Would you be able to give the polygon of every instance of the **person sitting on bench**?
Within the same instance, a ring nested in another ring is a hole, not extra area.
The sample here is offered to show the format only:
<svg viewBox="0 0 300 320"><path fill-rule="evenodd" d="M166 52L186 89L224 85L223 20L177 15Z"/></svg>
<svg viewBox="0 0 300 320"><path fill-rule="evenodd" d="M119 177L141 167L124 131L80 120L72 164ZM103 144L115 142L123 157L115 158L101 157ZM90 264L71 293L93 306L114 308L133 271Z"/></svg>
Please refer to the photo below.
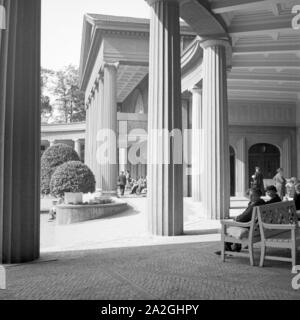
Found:
<svg viewBox="0 0 300 320"><path fill-rule="evenodd" d="M296 210L299 211L300 211L300 184L299 182L296 186L295 184L295 190L294 201L296 206Z"/></svg>
<svg viewBox="0 0 300 320"><path fill-rule="evenodd" d="M266 200L266 204L271 204L281 202L281 198L279 196L277 192L277 190L275 186L269 186L266 188L266 192L267 196L271 199L267 201Z"/></svg>
<svg viewBox="0 0 300 320"><path fill-rule="evenodd" d="M261 198L262 194L261 190L256 188L253 188L248 191L248 196L249 194L250 201L247 208L246 209L243 213L235 218L236 223L237 222L246 223L251 221L252 217L253 207L258 206L265 205L265 201ZM227 251L233 251L240 252L242 248L241 244L239 244L225 243L226 252ZM222 254L219 251L215 253L218 254Z"/></svg>

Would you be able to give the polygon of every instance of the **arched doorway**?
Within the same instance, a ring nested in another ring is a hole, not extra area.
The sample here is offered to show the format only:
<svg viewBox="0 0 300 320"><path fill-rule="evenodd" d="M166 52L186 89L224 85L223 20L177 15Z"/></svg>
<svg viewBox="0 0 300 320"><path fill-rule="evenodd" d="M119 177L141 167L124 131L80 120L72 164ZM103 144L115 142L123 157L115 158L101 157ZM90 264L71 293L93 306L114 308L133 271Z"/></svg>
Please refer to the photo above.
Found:
<svg viewBox="0 0 300 320"><path fill-rule="evenodd" d="M269 180L273 179L274 175L276 174L276 170L280 167L280 155L281 157L280 151L276 146L269 144L260 143L252 146L249 150L249 188L252 180L251 178L255 171L256 166L260 167L265 180Z"/></svg>
<svg viewBox="0 0 300 320"><path fill-rule="evenodd" d="M230 147L230 196L233 197L236 195L236 181L235 164L236 160L235 159L235 151L231 145Z"/></svg>

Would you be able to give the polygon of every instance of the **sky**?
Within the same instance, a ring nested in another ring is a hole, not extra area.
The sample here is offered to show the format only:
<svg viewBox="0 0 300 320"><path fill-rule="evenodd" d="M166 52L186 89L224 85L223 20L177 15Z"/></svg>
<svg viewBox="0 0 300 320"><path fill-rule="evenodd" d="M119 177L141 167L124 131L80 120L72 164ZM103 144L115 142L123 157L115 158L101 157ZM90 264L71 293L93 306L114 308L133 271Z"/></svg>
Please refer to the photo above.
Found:
<svg viewBox="0 0 300 320"><path fill-rule="evenodd" d="M148 5L145 0L42 0L42 67L54 70L58 70L67 65L71 64L79 66L83 19L84 13L92 13L145 18L149 18L150 14L150 10Z"/></svg>

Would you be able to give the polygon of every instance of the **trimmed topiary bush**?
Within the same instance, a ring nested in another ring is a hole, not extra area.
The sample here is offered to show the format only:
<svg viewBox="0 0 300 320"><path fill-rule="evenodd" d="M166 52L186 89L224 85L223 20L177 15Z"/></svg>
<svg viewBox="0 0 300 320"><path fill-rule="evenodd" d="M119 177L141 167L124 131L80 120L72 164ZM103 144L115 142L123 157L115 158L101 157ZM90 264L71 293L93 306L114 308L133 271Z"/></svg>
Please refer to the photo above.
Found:
<svg viewBox="0 0 300 320"><path fill-rule="evenodd" d="M72 147L65 144L57 144L48 148L44 153L41 159L41 193L45 195L50 194L50 184L51 178L56 169L61 165L69 161L80 161L79 157L76 151Z"/></svg>
<svg viewBox="0 0 300 320"><path fill-rule="evenodd" d="M71 161L66 163L65 163L58 167L52 176L50 186L51 195L58 197L62 197L65 192L74 192L91 193L95 192L95 186L96 184L94 175L88 166L79 161Z"/></svg>

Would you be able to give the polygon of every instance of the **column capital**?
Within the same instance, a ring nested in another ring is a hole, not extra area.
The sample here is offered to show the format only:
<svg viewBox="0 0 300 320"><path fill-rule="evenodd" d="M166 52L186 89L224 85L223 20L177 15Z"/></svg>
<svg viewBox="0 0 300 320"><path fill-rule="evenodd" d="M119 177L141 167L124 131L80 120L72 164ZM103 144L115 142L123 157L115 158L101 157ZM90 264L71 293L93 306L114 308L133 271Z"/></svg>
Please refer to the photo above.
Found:
<svg viewBox="0 0 300 320"><path fill-rule="evenodd" d="M115 70L117 71L119 67L119 62L110 63L108 62L104 62L102 65L102 67L100 73L100 74L106 69Z"/></svg>
<svg viewBox="0 0 300 320"><path fill-rule="evenodd" d="M231 44L229 40L225 39L207 39L200 43L200 46L204 49L206 49L210 47L217 46L222 46L226 48L231 48Z"/></svg>
<svg viewBox="0 0 300 320"><path fill-rule="evenodd" d="M197 86L194 86L191 90L192 94L195 94L193 93L198 94L202 94L202 88Z"/></svg>
<svg viewBox="0 0 300 320"><path fill-rule="evenodd" d="M164 2L173 3L177 3L178 5L179 1L180 0L144 0L151 6L152 6L157 2Z"/></svg>

